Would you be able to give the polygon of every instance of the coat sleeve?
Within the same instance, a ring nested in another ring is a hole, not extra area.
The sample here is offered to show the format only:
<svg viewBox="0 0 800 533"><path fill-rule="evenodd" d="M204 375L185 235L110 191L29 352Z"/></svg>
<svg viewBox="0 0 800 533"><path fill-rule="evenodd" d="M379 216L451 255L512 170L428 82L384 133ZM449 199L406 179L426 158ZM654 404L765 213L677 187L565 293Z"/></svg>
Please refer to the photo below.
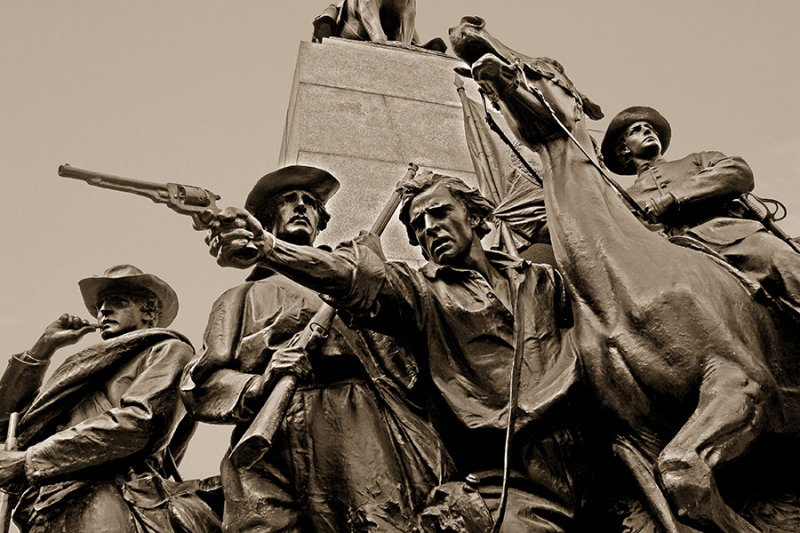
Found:
<svg viewBox="0 0 800 533"><path fill-rule="evenodd" d="M9 417L12 412L24 412L34 398L43 383L43 379L49 365L49 361L37 362L23 354L17 354L12 356L5 371L0 379L0 434L6 434Z"/></svg>
<svg viewBox="0 0 800 533"><path fill-rule="evenodd" d="M227 291L214 303L204 335L204 347L199 356L186 367L181 384L181 396L188 409L197 420L214 423L234 423L252 419L260 398L255 398L251 386L259 375L240 371L236 359L236 353L248 339L241 339L241 328L243 309L248 292L252 284L247 283Z"/></svg>
<svg viewBox="0 0 800 533"><path fill-rule="evenodd" d="M730 157L718 152L701 152L694 155L694 162L698 170L695 174L670 188L672 193L681 209L690 208L697 206L708 205L709 200L714 201L720 201L729 200L753 189L754 181L752 170L746 162L740 157Z"/></svg>
<svg viewBox="0 0 800 533"><path fill-rule="evenodd" d="M137 375L120 399L119 405L70 427L55 433L46 439L28 448L26 455L26 473L29 480L38 484L92 467L123 459L140 452L152 453L166 445L171 435L173 427L185 412L180 401L178 387L181 372L192 356L193 350L187 343L174 339L161 342L148 350Z"/></svg>
<svg viewBox="0 0 800 533"><path fill-rule="evenodd" d="M410 331L419 332L423 331L431 312L431 300L428 287L422 274L402 262L386 261L364 240L368 234L338 245L335 254L350 264L352 273L347 293L333 299L335 306L345 312L357 328L365 327L393 337L407 338Z"/></svg>

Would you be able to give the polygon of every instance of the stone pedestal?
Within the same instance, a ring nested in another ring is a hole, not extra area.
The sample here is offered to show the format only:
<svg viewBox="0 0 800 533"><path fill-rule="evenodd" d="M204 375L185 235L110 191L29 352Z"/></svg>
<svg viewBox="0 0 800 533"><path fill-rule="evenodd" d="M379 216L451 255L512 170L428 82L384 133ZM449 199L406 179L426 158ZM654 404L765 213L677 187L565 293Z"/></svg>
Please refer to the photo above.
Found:
<svg viewBox="0 0 800 533"><path fill-rule="evenodd" d="M307 164L330 170L341 182L341 189L328 205L333 219L317 243L334 244L370 227L398 182L405 173L410 161L422 168L457 176L475 186L476 180L466 142L461 104L454 83L454 67L463 63L457 58L431 52L334 38L318 43L302 42L300 46L280 157L279 165ZM418 261L422 259L418 249L410 246L404 228L395 216L383 235L384 250L389 258ZM470 80L464 80L469 98L479 100L476 85Z"/></svg>

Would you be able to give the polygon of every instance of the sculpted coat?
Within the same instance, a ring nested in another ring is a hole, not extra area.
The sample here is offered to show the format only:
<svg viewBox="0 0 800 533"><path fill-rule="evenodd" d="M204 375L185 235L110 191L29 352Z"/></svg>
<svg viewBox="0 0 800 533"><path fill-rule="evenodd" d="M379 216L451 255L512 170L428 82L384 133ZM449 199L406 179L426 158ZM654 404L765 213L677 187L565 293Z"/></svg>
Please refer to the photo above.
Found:
<svg viewBox="0 0 800 533"><path fill-rule="evenodd" d="M640 205L645 205L648 200L669 194L674 197L673 207L659 217L658 221L664 224L666 232L671 236L688 235L702 242L763 287L800 321L800 255L786 243L768 231L761 222L747 218L747 214L735 199L754 188L753 172L742 158L727 156L719 152L698 152L674 161L658 160L639 168L637 178L628 191Z"/></svg>
<svg viewBox="0 0 800 533"><path fill-rule="evenodd" d="M328 336L315 353L310 354L313 376L299 385L271 450L251 469L234 467L226 454L221 469L226 501L224 524L225 531L316 531L320 532L361 531L412 531L415 515L430 488L447 472L447 461L435 433L423 419L423 409L414 401L419 376L415 365L408 355L385 337L350 329L337 317ZM236 424L231 439L234 446L266 399L250 386L264 372L275 349L287 346L294 335L300 332L322 303L318 295L281 275L258 268L256 280L225 292L215 303L205 335L205 349L198 361L187 369L183 387L186 403L199 421Z"/></svg>
<svg viewBox="0 0 800 533"><path fill-rule="evenodd" d="M337 303L351 314L355 323L405 340L433 382L439 403L436 417L446 445L462 475L473 474L478 489L490 510L497 509L503 465L504 431L508 417L508 391L516 345L522 353L515 444L512 454L512 479L508 509L502 531L544 530L551 531L572 531L583 517L585 490L583 485L584 461L581 439L581 423L573 410L571 390L578 378L577 360L562 339L562 329L571 325L571 314L559 273L548 266L515 260L503 254L487 252L488 261L509 280L513 295L512 310L502 303L485 279L475 271L430 263L418 270L400 262L385 262L372 248L357 241L339 246L335 256L326 256L332 268L343 270L337 278ZM279 264L292 255L278 242L268 260ZM298 270L310 261L291 262Z"/></svg>
<svg viewBox="0 0 800 533"><path fill-rule="evenodd" d="M107 532L126 533L189 531L213 531L217 520L209 508L195 497L184 497L184 487L167 479L165 468L168 450L180 457L191 433L191 425L182 424L186 412L179 398L178 385L182 369L192 356L193 349L185 338L169 330L147 329L128 333L92 346L68 358L42 387L48 363L37 363L23 354L13 356L0 382L0 429L5 433L10 411L22 411L19 428L20 449L28 451L25 466L28 483L22 490L14 517L23 532Z"/></svg>

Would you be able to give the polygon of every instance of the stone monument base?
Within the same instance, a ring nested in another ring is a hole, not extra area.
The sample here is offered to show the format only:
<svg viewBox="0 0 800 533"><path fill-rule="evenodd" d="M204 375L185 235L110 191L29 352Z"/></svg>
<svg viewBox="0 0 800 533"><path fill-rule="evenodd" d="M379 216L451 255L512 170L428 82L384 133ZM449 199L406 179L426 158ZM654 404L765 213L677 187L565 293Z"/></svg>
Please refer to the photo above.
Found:
<svg viewBox="0 0 800 533"><path fill-rule="evenodd" d="M453 68L464 64L457 58L421 49L331 38L319 43L301 42L280 155L279 165L304 164L318 166L332 172L341 182L341 189L328 205L333 216L330 226L321 235L318 242L332 244L351 238L361 229L369 229L411 161L423 168L459 177L476 186L476 180L465 137L461 104L454 82L455 76ZM418 250L410 246L403 225L394 216L383 236L384 250L389 258L420 262L422 258ZM469 97L479 101L477 86L470 80L464 80Z"/></svg>

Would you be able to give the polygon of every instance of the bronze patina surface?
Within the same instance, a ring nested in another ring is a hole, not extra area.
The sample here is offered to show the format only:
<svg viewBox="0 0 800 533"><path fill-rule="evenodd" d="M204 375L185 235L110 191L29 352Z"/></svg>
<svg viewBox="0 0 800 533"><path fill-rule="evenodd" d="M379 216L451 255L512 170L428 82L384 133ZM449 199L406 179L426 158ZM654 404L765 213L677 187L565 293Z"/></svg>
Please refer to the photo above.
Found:
<svg viewBox="0 0 800 533"><path fill-rule="evenodd" d="M763 497L784 498L776 473L793 462L780 458L781 443L793 442L797 435L798 329L790 314L757 298L761 288L713 254L676 245L638 221L602 177L588 131L586 102L558 68L540 58L522 68L498 48L478 18L466 18L450 32L454 50L467 50L473 76L494 100L521 141L540 154L544 164L545 198L549 228L558 266L573 299L575 325L569 336L584 369L584 378L606 414L618 441L617 450L631 468L660 527L669 532L690 526L706 531L758 531L769 527L769 519L783 520L779 512L756 517L760 478ZM680 184L697 183L695 190L730 187L731 193L750 188L752 177L743 162L717 154L696 154L683 161L641 165L639 182L630 192L644 203L648 217L664 223L684 198L689 218L701 214L680 191ZM672 204L659 195L669 196L669 182L655 197L642 193L651 167L675 185ZM746 466L750 461L772 463L760 469ZM789 508L796 509L796 493L789 492ZM703 168L708 168L711 181L703 184ZM661 157L658 148L649 157ZM718 163L718 181L712 180Z"/></svg>
<svg viewBox="0 0 800 533"><path fill-rule="evenodd" d="M167 329L177 311L177 296L167 283L130 265L119 265L79 283L88 309L96 314L97 324L67 313L52 323L28 351L13 356L0 381L0 425L4 433L10 412L22 412L18 432L20 451L0 451L0 485L13 491L17 506L13 517L23 532L219 532L219 518L197 494L204 489L198 481L184 482L169 479L192 434L193 424L178 396L178 384L183 368L193 355L193 349L183 335ZM104 340L67 358L44 383L44 376L54 352L99 329Z"/></svg>

